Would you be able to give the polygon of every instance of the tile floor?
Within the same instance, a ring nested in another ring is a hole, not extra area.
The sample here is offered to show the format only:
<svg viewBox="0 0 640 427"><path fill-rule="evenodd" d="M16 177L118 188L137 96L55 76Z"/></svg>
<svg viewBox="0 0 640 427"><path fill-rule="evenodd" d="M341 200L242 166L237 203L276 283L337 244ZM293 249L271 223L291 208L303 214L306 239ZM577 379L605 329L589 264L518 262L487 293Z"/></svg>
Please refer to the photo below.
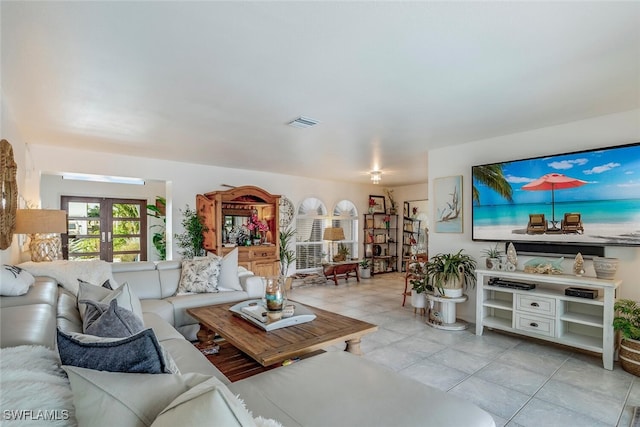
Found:
<svg viewBox="0 0 640 427"><path fill-rule="evenodd" d="M402 273L389 273L362 280L359 284L353 278L347 283L341 279L338 287L331 282L321 285L295 287L288 295L291 299L379 325L378 331L363 338L362 343L363 356L411 378L473 402L493 415L497 426L519 427L562 426L628 426L632 416L633 406L640 405L640 379L626 372L616 363L613 371L602 369L601 358L538 341L485 330L483 336L475 336L473 324L467 331L443 331L426 326L424 317L414 314L408 297L405 307L401 306L404 281ZM343 348L334 347L328 350L338 351Z"/></svg>

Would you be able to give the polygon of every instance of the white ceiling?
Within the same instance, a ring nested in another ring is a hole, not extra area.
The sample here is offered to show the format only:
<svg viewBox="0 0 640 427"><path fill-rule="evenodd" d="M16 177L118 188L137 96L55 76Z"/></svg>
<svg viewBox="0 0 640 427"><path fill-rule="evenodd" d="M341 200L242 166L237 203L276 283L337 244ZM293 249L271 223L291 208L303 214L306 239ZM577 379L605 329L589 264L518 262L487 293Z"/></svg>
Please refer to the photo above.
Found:
<svg viewBox="0 0 640 427"><path fill-rule="evenodd" d="M366 183L369 170L381 169L385 186L426 182L428 149L573 121L640 107L640 2L136 2L1 2L2 93L24 141L231 167ZM287 127L286 123L300 115L312 117L322 122L310 130Z"/></svg>

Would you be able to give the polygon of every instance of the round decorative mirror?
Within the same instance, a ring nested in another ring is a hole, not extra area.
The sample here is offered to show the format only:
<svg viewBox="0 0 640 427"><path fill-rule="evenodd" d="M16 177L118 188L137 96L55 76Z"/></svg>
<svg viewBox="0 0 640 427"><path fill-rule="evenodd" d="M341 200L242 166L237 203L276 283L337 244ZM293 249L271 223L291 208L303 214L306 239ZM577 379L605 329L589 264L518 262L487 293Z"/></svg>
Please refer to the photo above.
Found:
<svg viewBox="0 0 640 427"><path fill-rule="evenodd" d="M16 176L17 166L14 160L12 145L5 139L0 141L0 188L1 192L0 207L0 250L5 250L11 245L15 224L17 204L17 193L18 193Z"/></svg>

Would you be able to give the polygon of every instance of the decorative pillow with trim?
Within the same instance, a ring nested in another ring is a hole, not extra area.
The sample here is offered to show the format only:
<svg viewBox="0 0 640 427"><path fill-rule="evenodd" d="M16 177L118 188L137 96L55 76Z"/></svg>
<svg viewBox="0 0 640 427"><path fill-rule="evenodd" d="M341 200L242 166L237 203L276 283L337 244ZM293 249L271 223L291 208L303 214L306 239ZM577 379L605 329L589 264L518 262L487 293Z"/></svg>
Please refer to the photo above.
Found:
<svg viewBox="0 0 640 427"><path fill-rule="evenodd" d="M145 373L153 374L168 373L174 373L169 369L170 363L167 354L158 341L152 329L149 328L129 337L123 338L105 338L76 333L67 334L58 329L57 334L58 349L62 364L112 372Z"/></svg>
<svg viewBox="0 0 640 427"><path fill-rule="evenodd" d="M17 296L26 294L33 283L35 283L35 279L33 275L27 271L17 266L3 264L0 279L0 295L5 296Z"/></svg>
<svg viewBox="0 0 640 427"><path fill-rule="evenodd" d="M133 335L145 329L144 325L141 319L131 311L118 306L117 299L113 299L107 304L101 303L96 301L86 300L80 301L86 305L85 316L83 320L83 331L85 334L103 337L121 338Z"/></svg>
<svg viewBox="0 0 640 427"><path fill-rule="evenodd" d="M178 293L213 293L218 292L218 279L220 272L221 258L217 256L210 256L199 259L187 260L182 261L181 277L178 289Z"/></svg>
<svg viewBox="0 0 640 427"><path fill-rule="evenodd" d="M139 317L142 322L143 317L141 304L139 299L132 290L130 286L126 283L114 290L110 290L100 286L95 285L78 278L79 287L78 294L78 308L82 319L84 320L86 304L80 301L87 300L95 301L107 304L115 298L118 302L118 306L131 311Z"/></svg>

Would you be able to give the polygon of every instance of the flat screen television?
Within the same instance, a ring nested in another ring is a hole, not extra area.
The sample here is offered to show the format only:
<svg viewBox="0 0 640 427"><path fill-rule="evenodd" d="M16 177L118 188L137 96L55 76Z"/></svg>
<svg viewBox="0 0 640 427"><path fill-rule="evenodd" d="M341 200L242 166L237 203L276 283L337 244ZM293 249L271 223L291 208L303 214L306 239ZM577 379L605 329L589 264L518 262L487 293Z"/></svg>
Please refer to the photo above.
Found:
<svg viewBox="0 0 640 427"><path fill-rule="evenodd" d="M482 165L472 166L473 188L472 239L478 241L502 241L539 243L554 245L619 246L640 246L640 143L625 145Z"/></svg>

